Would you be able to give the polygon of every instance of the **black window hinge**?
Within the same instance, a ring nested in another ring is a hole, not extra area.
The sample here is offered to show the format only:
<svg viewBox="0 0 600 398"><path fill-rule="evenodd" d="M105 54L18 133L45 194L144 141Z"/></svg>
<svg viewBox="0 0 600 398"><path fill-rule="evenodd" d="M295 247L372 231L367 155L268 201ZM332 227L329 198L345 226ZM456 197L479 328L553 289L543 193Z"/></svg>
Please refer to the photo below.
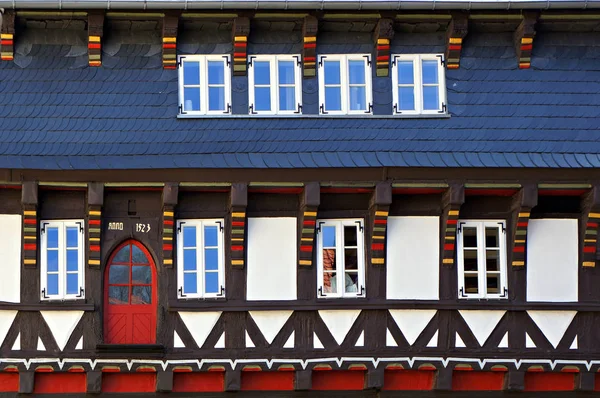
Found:
<svg viewBox="0 0 600 398"><path fill-rule="evenodd" d="M181 67L183 62L183 59L187 58L185 56L181 56L181 58L180 56L177 62L177 67Z"/></svg>
<svg viewBox="0 0 600 398"><path fill-rule="evenodd" d="M505 298L506 298L508 293L508 291L506 287L503 288L503 293L498 297Z"/></svg>
<svg viewBox="0 0 600 398"><path fill-rule="evenodd" d="M469 297L465 294L464 289L462 286L459 290L459 293L460 297L464 298Z"/></svg>
<svg viewBox="0 0 600 398"><path fill-rule="evenodd" d="M231 104L228 103L225 108L224 114L230 114L232 109Z"/></svg>
<svg viewBox="0 0 600 398"><path fill-rule="evenodd" d="M50 224L48 223L42 223L42 226L40 231L42 234L46 233L46 226Z"/></svg>
<svg viewBox="0 0 600 398"><path fill-rule="evenodd" d="M365 287L362 285L361 284L360 291L359 295L362 296L364 295L365 291Z"/></svg>
<svg viewBox="0 0 600 398"><path fill-rule="evenodd" d="M249 113L252 114L257 114L257 112L255 112L254 108L254 104L251 104L249 107Z"/></svg>
<svg viewBox="0 0 600 398"><path fill-rule="evenodd" d="M440 64L443 66L447 65L446 64L446 62L443 55L439 54L437 54L436 57L440 58Z"/></svg>
<svg viewBox="0 0 600 398"><path fill-rule="evenodd" d="M225 292L225 288L222 286L220 286L220 293L218 293L215 295L220 297L224 296Z"/></svg>
<svg viewBox="0 0 600 398"><path fill-rule="evenodd" d="M258 57L254 56L250 56L248 62L248 66L251 67L253 66L253 60Z"/></svg>
<svg viewBox="0 0 600 398"><path fill-rule="evenodd" d="M457 227L457 231L460 232L462 232L462 226L466 223L464 222L459 222Z"/></svg>
<svg viewBox="0 0 600 398"><path fill-rule="evenodd" d="M43 290L42 288L41 295L42 293L42 298L46 299L50 297L46 294L46 288L44 288Z"/></svg>
<svg viewBox="0 0 600 398"><path fill-rule="evenodd" d="M363 56L366 60L367 64L367 66L371 66L371 60L369 55L365 55Z"/></svg>
<svg viewBox="0 0 600 398"><path fill-rule="evenodd" d="M363 232L364 228L362 222L363 221L355 221L356 224L358 224L359 230L361 232Z"/></svg>
<svg viewBox="0 0 600 398"><path fill-rule="evenodd" d="M391 62L392 66L396 66L397 61L398 57L394 57L393 56L392 63Z"/></svg>
<svg viewBox="0 0 600 398"><path fill-rule="evenodd" d="M188 296L184 294L183 291L183 287L179 287L178 291L179 295L180 298L184 298Z"/></svg>
<svg viewBox="0 0 600 398"><path fill-rule="evenodd" d="M319 287L318 292L319 296L322 297L326 297L327 295L323 293L323 288L321 287Z"/></svg>
<svg viewBox="0 0 600 398"><path fill-rule="evenodd" d="M498 223L498 224L500 227L503 233L507 232L506 231L506 228L504 224L505 223L499 222Z"/></svg>
<svg viewBox="0 0 600 398"><path fill-rule="evenodd" d="M319 59L319 67L322 67L323 65L323 61L326 57L327 59L327 56L321 56Z"/></svg>
<svg viewBox="0 0 600 398"><path fill-rule="evenodd" d="M226 62L226 66L229 67L230 65L230 57L227 55L223 56L223 58L224 58Z"/></svg>
<svg viewBox="0 0 600 398"><path fill-rule="evenodd" d="M301 104L297 104L297 110L293 112L296 114L301 114L302 112L302 106Z"/></svg>
<svg viewBox="0 0 600 398"><path fill-rule="evenodd" d="M221 221L217 221L214 223L218 224L219 228L219 231L222 232L223 230L223 225Z"/></svg>
<svg viewBox="0 0 600 398"><path fill-rule="evenodd" d="M328 114L327 110L326 112L325 109L324 104L321 104L319 108L322 115L323 114Z"/></svg>
<svg viewBox="0 0 600 398"><path fill-rule="evenodd" d="M399 114L400 114L403 112L399 110L398 104L394 104L393 107L394 113Z"/></svg>
<svg viewBox="0 0 600 398"><path fill-rule="evenodd" d="M79 227L79 232L83 232L83 223L81 222L76 222L76 223Z"/></svg>
<svg viewBox="0 0 600 398"><path fill-rule="evenodd" d="M183 105L181 104L179 104L178 111L179 109L179 114L185 114L188 113L183 110Z"/></svg>
<svg viewBox="0 0 600 398"><path fill-rule="evenodd" d="M180 234L182 230L182 225L186 223L187 222L180 221L178 225L178 226L177 230Z"/></svg>
<svg viewBox="0 0 600 398"><path fill-rule="evenodd" d="M291 57L296 59L296 64L297 66L301 66L301 61L300 56L296 55L295 55Z"/></svg>
<svg viewBox="0 0 600 398"><path fill-rule="evenodd" d="M325 222L318 222L318 224L316 230L317 233L321 232L321 227L324 223L325 225Z"/></svg>
<svg viewBox="0 0 600 398"><path fill-rule="evenodd" d="M81 298L84 296L84 291L83 287L80 287L80 289L79 294L74 297Z"/></svg>
<svg viewBox="0 0 600 398"><path fill-rule="evenodd" d="M364 113L370 114L371 112L372 114L373 108L372 103L369 103L367 109Z"/></svg>
<svg viewBox="0 0 600 398"><path fill-rule="evenodd" d="M438 113L447 113L447 105L444 103L442 103L442 108L439 112L438 110Z"/></svg>

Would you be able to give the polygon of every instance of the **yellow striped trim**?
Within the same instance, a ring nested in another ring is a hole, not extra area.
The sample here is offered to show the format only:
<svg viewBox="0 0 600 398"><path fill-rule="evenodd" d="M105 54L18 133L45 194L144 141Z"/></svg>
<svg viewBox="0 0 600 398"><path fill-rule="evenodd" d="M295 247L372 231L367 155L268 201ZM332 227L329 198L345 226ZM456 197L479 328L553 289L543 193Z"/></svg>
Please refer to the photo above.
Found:
<svg viewBox="0 0 600 398"><path fill-rule="evenodd" d="M162 214L166 217L172 217L174 216L174 212L170 211L166 211Z"/></svg>
<svg viewBox="0 0 600 398"><path fill-rule="evenodd" d="M35 265L37 261L35 260L37 259L24 259L24 264L29 265Z"/></svg>
<svg viewBox="0 0 600 398"><path fill-rule="evenodd" d="M231 261L232 265L244 265L244 260L233 260Z"/></svg>
<svg viewBox="0 0 600 398"><path fill-rule="evenodd" d="M243 242L244 240L244 238L231 238L232 241L239 242Z"/></svg>
<svg viewBox="0 0 600 398"><path fill-rule="evenodd" d="M23 215L28 216L36 216L37 214L36 210L28 210L30 211L25 211L24 210Z"/></svg>
<svg viewBox="0 0 600 398"><path fill-rule="evenodd" d="M314 240L312 237L304 237L300 239L302 240L300 241L311 242Z"/></svg>
<svg viewBox="0 0 600 398"><path fill-rule="evenodd" d="M163 241L172 241L173 239L173 237L165 237L167 236L163 237Z"/></svg>
<svg viewBox="0 0 600 398"><path fill-rule="evenodd" d="M590 213L589 216L590 217L596 218L600 218L600 213Z"/></svg>
<svg viewBox="0 0 600 398"><path fill-rule="evenodd" d="M301 265L305 265L309 266L312 265L312 261L310 260L300 260L299 263Z"/></svg>
<svg viewBox="0 0 600 398"><path fill-rule="evenodd" d="M176 43L176 37L163 37L163 43Z"/></svg>
<svg viewBox="0 0 600 398"><path fill-rule="evenodd" d="M235 36L234 39L234 41L239 41L246 42L247 40L247 36Z"/></svg>
<svg viewBox="0 0 600 398"><path fill-rule="evenodd" d="M454 263L454 259L443 259L443 264L452 264Z"/></svg>
<svg viewBox="0 0 600 398"><path fill-rule="evenodd" d="M90 259L89 261L88 259L88 264L91 265L100 265L100 260L94 260Z"/></svg>
<svg viewBox="0 0 600 398"><path fill-rule="evenodd" d="M88 41L89 39L89 42L99 43L101 40L100 36L89 36Z"/></svg>
<svg viewBox="0 0 600 398"><path fill-rule="evenodd" d="M595 239L584 239L584 243L595 243L598 241Z"/></svg>
<svg viewBox="0 0 600 398"><path fill-rule="evenodd" d="M459 214L459 210L450 210L448 214L450 216L458 216Z"/></svg>
<svg viewBox="0 0 600 398"><path fill-rule="evenodd" d="M37 236L24 236L23 238L27 240L36 240L37 238Z"/></svg>
<svg viewBox="0 0 600 398"><path fill-rule="evenodd" d="M89 215L97 216L101 216L101 211L89 211Z"/></svg>
<svg viewBox="0 0 600 398"><path fill-rule="evenodd" d="M376 239L385 239L385 236L379 236L375 235L371 238Z"/></svg>
<svg viewBox="0 0 600 398"><path fill-rule="evenodd" d="M387 217L389 213L390 212L384 211L376 211L375 214L375 216L383 216Z"/></svg>
<svg viewBox="0 0 600 398"><path fill-rule="evenodd" d="M232 217L236 217L243 218L245 217L245 212L233 212L232 215Z"/></svg>
<svg viewBox="0 0 600 398"><path fill-rule="evenodd" d="M304 216L307 217L316 217L317 213L318 212L310 212L306 211L308 212L304 212Z"/></svg>
<svg viewBox="0 0 600 398"><path fill-rule="evenodd" d="M100 238L98 237L90 237L89 240L95 242L99 242L100 240Z"/></svg>
<svg viewBox="0 0 600 398"><path fill-rule="evenodd" d="M13 34L0 34L0 39L4 39L8 40L13 39Z"/></svg>
<svg viewBox="0 0 600 398"><path fill-rule="evenodd" d="M306 36L308 37L304 37L304 41L305 43L316 42L316 36Z"/></svg>
<svg viewBox="0 0 600 398"><path fill-rule="evenodd" d="M373 258L372 260L372 264L384 264L385 260L384 258Z"/></svg>
<svg viewBox="0 0 600 398"><path fill-rule="evenodd" d="M591 261L587 261L582 263L583 267L595 267L595 262L593 261L589 262Z"/></svg>
<svg viewBox="0 0 600 398"><path fill-rule="evenodd" d="M516 240L513 242L518 243L526 243L526 240Z"/></svg>
<svg viewBox="0 0 600 398"><path fill-rule="evenodd" d="M524 266L525 264L525 262L523 261L513 261L512 264L514 266Z"/></svg>
<svg viewBox="0 0 600 398"><path fill-rule="evenodd" d="M163 263L167 265L171 265L173 264L173 260L171 259L164 259Z"/></svg>
<svg viewBox="0 0 600 398"><path fill-rule="evenodd" d="M522 38L521 43L524 44L532 44L533 42L533 38Z"/></svg>
<svg viewBox="0 0 600 398"><path fill-rule="evenodd" d="M524 217L522 218L528 217L526 218L530 217L530 212L520 212L519 214L518 212L518 217Z"/></svg>
<svg viewBox="0 0 600 398"><path fill-rule="evenodd" d="M462 42L462 38L452 38L452 36L449 40L449 43L452 44L461 44Z"/></svg>
<svg viewBox="0 0 600 398"><path fill-rule="evenodd" d="M390 40L389 39L381 38L377 40L377 44L379 44L386 45L390 43Z"/></svg>
<svg viewBox="0 0 600 398"><path fill-rule="evenodd" d="M163 64L175 64L178 62L175 59L171 60L167 59L163 59ZM167 57L167 55L164 56ZM172 56L175 57L175 55Z"/></svg>

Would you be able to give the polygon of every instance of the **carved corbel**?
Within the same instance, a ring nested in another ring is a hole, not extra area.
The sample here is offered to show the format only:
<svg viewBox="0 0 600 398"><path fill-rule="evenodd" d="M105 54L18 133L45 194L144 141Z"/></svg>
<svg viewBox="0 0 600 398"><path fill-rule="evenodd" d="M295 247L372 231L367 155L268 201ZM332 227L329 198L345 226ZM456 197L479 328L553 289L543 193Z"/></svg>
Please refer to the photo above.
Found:
<svg viewBox="0 0 600 398"><path fill-rule="evenodd" d="M467 35L468 29L468 17L466 13L460 12L452 13L452 18L447 31L447 45L445 55L446 68L451 69L458 69L460 65L460 59L463 39Z"/></svg>
<svg viewBox="0 0 600 398"><path fill-rule="evenodd" d="M101 265L101 229L102 211L104 195L104 183L88 183L88 231L87 235L88 239L88 267L91 268L99 269Z"/></svg>
<svg viewBox="0 0 600 398"><path fill-rule="evenodd" d="M448 188L442 198L442 207L443 211L442 216L442 224L445 228L443 238L443 250L442 263L447 266L453 266L456 240L456 230L459 217L460 209L465 200L464 184L460 183L450 183Z"/></svg>
<svg viewBox="0 0 600 398"><path fill-rule="evenodd" d="M23 213L22 222L23 248L23 263L26 268L34 268L37 266L38 228L39 223L37 215L38 199L38 182L28 181L22 183L22 209Z"/></svg>
<svg viewBox="0 0 600 398"><path fill-rule="evenodd" d="M531 209L537 205L538 197L538 188L536 184L529 183L522 185L521 189L514 195L511 206L512 218L512 239L513 243L512 248L512 267L520 267L525 270L526 260L526 250L528 222L530 217Z"/></svg>
<svg viewBox="0 0 600 398"><path fill-rule="evenodd" d="M302 57L303 63L303 77L316 77L316 44L318 29L318 21L316 17L309 15L304 18L303 25L303 53Z"/></svg>
<svg viewBox="0 0 600 398"><path fill-rule="evenodd" d="M316 228L316 221L318 208L320 204L320 184L317 182L311 182L305 184L300 204L300 209L298 217L301 229L298 256L299 266L304 267L312 266L314 243Z"/></svg>
<svg viewBox="0 0 600 398"><path fill-rule="evenodd" d="M166 268L169 268L173 267L173 248L174 226L174 211L178 201L178 195L179 185L176 183L167 183L164 185L162 198L163 206L163 263Z"/></svg>
<svg viewBox="0 0 600 398"><path fill-rule="evenodd" d="M580 237L583 237L583 244L579 246L583 247L582 267L595 267L597 258L597 240L598 228L600 224L600 185L594 184L589 192L583 196L581 208Z"/></svg>
<svg viewBox="0 0 600 398"><path fill-rule="evenodd" d="M521 23L514 33L514 42L516 51L516 55L518 60L520 69L527 69L530 67L533 44L533 40L536 33L535 27L539 14L536 12L523 12L523 19Z"/></svg>
<svg viewBox="0 0 600 398"><path fill-rule="evenodd" d="M179 18L179 13L167 13L163 18L162 43L162 51L163 69L176 69L177 65L177 38Z"/></svg>
<svg viewBox="0 0 600 398"><path fill-rule="evenodd" d="M98 67L102 65L101 55L102 51L102 45L101 41L103 36L104 18L104 13L100 12L88 12L88 52L89 66Z"/></svg>
<svg viewBox="0 0 600 398"><path fill-rule="evenodd" d="M0 34L0 59L3 61L10 61L14 60L14 45L15 23L15 12L12 10L6 10L1 16L2 20Z"/></svg>
<svg viewBox="0 0 600 398"><path fill-rule="evenodd" d="M376 71L376 76L381 77L385 77L389 76L390 54L390 42L394 35L393 23L392 19L383 18L385 19L380 19L375 28L373 35L373 39L375 47Z"/></svg>
<svg viewBox="0 0 600 398"><path fill-rule="evenodd" d="M246 76L247 72L247 41L250 31L250 21L248 17L236 17L233 22L232 41L233 39L233 76Z"/></svg>
<svg viewBox="0 0 600 398"><path fill-rule="evenodd" d="M389 209L392 202L392 183L386 181L377 184L371 198L370 204L371 226L372 230L371 239L371 265L385 267L386 249L385 251L387 223Z"/></svg>
<svg viewBox="0 0 600 398"><path fill-rule="evenodd" d="M248 200L248 185L245 183L234 183L231 188L230 199L231 234L230 258L232 266L236 268L244 268L245 262L245 252L246 246L245 241L246 211Z"/></svg>

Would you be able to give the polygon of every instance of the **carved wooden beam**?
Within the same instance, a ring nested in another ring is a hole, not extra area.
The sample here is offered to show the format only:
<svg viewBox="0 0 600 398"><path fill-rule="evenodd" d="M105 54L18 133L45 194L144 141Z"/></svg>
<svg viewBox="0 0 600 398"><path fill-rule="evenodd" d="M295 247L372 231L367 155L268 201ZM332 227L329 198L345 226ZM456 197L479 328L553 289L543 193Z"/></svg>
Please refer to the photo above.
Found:
<svg viewBox="0 0 600 398"><path fill-rule="evenodd" d="M176 69L177 59L176 61L177 53L177 38L179 19L180 13L166 13L163 19L162 42L162 51L163 69Z"/></svg>
<svg viewBox="0 0 600 398"><path fill-rule="evenodd" d="M312 266L317 213L320 202L320 186L318 182L310 182L305 184L304 189L300 203L300 208L298 217L301 228L298 256L298 263L300 267L307 267Z"/></svg>
<svg viewBox="0 0 600 398"><path fill-rule="evenodd" d="M23 234L23 263L25 267L34 268L37 266L38 228L39 223L37 215L38 199L38 182L28 181L22 184L22 204L23 216L22 220Z"/></svg>
<svg viewBox="0 0 600 398"><path fill-rule="evenodd" d="M90 12L88 15L88 52L89 66L98 67L102 65L101 55L102 51L102 45L101 41L103 36L104 20L104 13L100 12Z"/></svg>
<svg viewBox="0 0 600 398"><path fill-rule="evenodd" d="M14 60L14 45L15 23L15 12L12 10L7 10L1 16L2 20L0 34L0 60L5 61L10 61Z"/></svg>
<svg viewBox="0 0 600 398"><path fill-rule="evenodd" d="M233 72L234 76L246 76L247 72L247 41L250 31L250 21L248 17L236 17L233 22L233 30L232 34L233 44Z"/></svg>
<svg viewBox="0 0 600 398"><path fill-rule="evenodd" d="M517 29L514 34L514 42L516 51L516 55L518 60L520 69L528 69L530 66L531 58L531 54L533 46L533 40L536 33L535 30L535 25L540 14L536 12L523 12L523 20Z"/></svg>
<svg viewBox="0 0 600 398"><path fill-rule="evenodd" d="M458 69L460 65L460 59L463 39L467 35L468 29L468 17L466 13L460 12L452 13L452 19L448 27L447 34L447 46L445 56L446 67L449 69Z"/></svg>
<svg viewBox="0 0 600 398"><path fill-rule="evenodd" d="M318 21L316 17L309 15L304 18L303 27L303 53L302 57L303 63L303 77L316 77L316 44L318 29Z"/></svg>
<svg viewBox="0 0 600 398"><path fill-rule="evenodd" d="M179 185L176 183L166 183L163 189L163 194L162 198L163 204L163 263L166 268L173 268L173 248L174 226L174 211L178 201L178 193Z"/></svg>
<svg viewBox="0 0 600 398"><path fill-rule="evenodd" d="M234 268L244 268L245 262L245 254L246 246L245 242L246 218L246 211L248 200L248 185L245 183L234 183L231 188L230 199L231 234L231 240L230 253L231 263Z"/></svg>
<svg viewBox="0 0 600 398"><path fill-rule="evenodd" d="M445 227L445 231L443 237L443 250L442 263L447 266L453 266L455 261L454 260L456 237L456 230L459 217L460 209L465 200L464 185L461 183L450 183L450 184L442 199L442 207L443 211L442 218L442 223Z"/></svg>
<svg viewBox="0 0 600 398"><path fill-rule="evenodd" d="M526 263L526 249L528 222L530 217L531 209L537 205L538 197L538 189L536 184L529 183L523 184L521 189L513 196L513 200L511 205L512 215L511 224L512 222L512 267L525 267Z"/></svg>
<svg viewBox="0 0 600 398"><path fill-rule="evenodd" d="M387 181L378 183L372 195L370 204L371 224L372 231L371 236L371 265L376 266L385 266L385 245L386 239L387 221L389 213L389 209L392 202L392 183Z"/></svg>
<svg viewBox="0 0 600 398"><path fill-rule="evenodd" d="M584 239L580 246L583 248L582 265L584 267L595 267L597 259L597 236L600 223L600 185L594 184L591 190L582 199L582 209L580 227L580 236Z"/></svg>
<svg viewBox="0 0 600 398"><path fill-rule="evenodd" d="M379 20L376 26L373 34L373 38L375 46L376 72L376 76L381 77L385 77L389 76L390 56L390 42L394 35L393 23L392 19L384 18Z"/></svg>
<svg viewBox="0 0 600 398"><path fill-rule="evenodd" d="M88 183L88 229L87 233L88 243L88 267L98 269L101 267L101 230L102 210L104 195L104 183Z"/></svg>

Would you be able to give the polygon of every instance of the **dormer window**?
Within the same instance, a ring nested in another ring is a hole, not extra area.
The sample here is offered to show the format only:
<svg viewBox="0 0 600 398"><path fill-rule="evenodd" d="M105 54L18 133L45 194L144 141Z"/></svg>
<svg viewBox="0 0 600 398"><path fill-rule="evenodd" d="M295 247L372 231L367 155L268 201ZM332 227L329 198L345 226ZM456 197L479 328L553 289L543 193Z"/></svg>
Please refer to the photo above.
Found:
<svg viewBox="0 0 600 398"><path fill-rule="evenodd" d="M188 55L179 57L179 115L222 115L231 113L231 80L230 55Z"/></svg>
<svg viewBox="0 0 600 398"><path fill-rule="evenodd" d="M249 114L264 114L268 115L285 114L301 114L301 80L300 55L250 55L248 63L249 98Z"/></svg>
<svg viewBox="0 0 600 398"><path fill-rule="evenodd" d="M319 55L319 81L320 113L335 115L353 114L362 115L372 113L371 66L371 56L362 54L344 55Z"/></svg>

